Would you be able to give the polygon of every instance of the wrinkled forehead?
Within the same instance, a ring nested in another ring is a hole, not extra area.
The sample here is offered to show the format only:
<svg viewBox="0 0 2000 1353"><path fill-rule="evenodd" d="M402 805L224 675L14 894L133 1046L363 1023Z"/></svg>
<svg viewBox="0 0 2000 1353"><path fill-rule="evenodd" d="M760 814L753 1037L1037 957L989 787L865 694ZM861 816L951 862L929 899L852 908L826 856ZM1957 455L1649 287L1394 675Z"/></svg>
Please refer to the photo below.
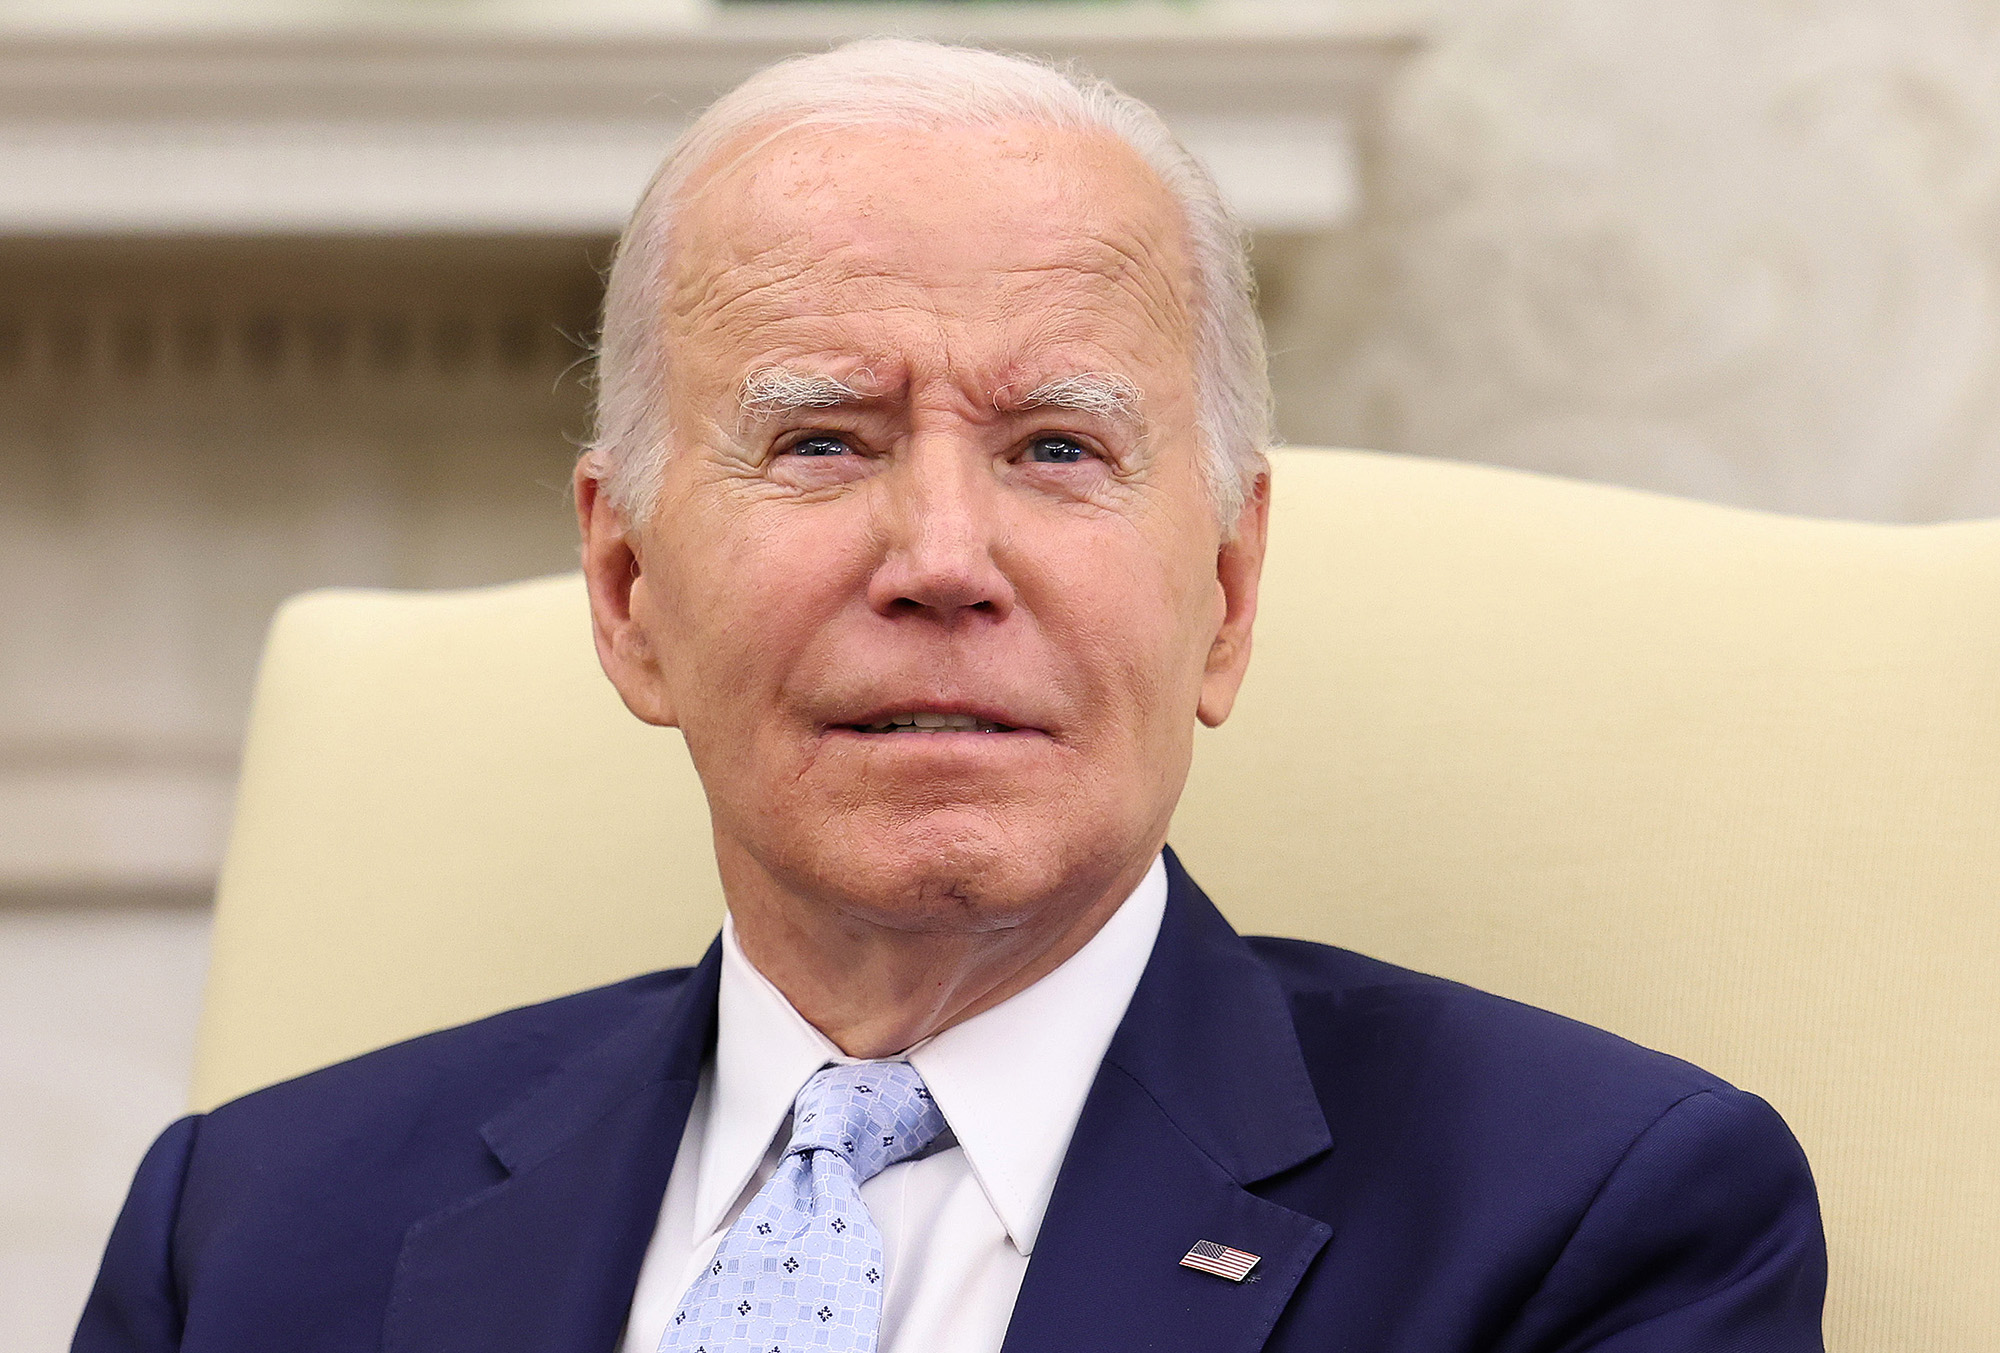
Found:
<svg viewBox="0 0 2000 1353"><path fill-rule="evenodd" d="M1193 334L1194 284L1182 211L1154 172L1131 148L1106 132L1012 124L986 128L839 127L752 134L689 181L673 214L664 317L672 345L740 349L744 360L784 351L835 350L869 330L977 329L994 345L1107 344L1181 364Z"/></svg>

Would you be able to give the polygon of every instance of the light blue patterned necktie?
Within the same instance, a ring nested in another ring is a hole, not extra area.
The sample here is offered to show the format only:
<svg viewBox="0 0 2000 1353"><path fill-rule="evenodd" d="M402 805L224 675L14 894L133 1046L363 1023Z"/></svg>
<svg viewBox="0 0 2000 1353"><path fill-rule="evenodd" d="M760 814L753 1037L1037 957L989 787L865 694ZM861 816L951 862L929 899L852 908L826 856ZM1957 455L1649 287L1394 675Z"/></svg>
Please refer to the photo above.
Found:
<svg viewBox="0 0 2000 1353"><path fill-rule="evenodd" d="M884 1259L880 1232L860 1197L859 1186L883 1169L923 1151L946 1126L918 1072L906 1062L868 1062L823 1068L806 1083L795 1100L792 1135L783 1160L720 1243L713 1260L686 1292L659 1345L659 1353L800 1353L812 1349L838 1353L875 1353L881 1314Z"/></svg>

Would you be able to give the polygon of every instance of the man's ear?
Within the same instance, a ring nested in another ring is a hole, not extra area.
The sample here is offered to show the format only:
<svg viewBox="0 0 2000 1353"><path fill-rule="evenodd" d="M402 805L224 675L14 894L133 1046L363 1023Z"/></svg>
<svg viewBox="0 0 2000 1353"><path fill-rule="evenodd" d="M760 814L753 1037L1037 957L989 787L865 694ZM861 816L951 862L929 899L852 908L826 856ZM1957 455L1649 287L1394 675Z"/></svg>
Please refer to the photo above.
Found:
<svg viewBox="0 0 2000 1353"><path fill-rule="evenodd" d="M572 479L581 541L581 559L591 607L594 641L600 664L631 712L643 721L662 726L676 725L657 646L647 624L648 581L644 573L643 554L605 490L601 463L594 453L580 458Z"/></svg>
<svg viewBox="0 0 2000 1353"><path fill-rule="evenodd" d="M1220 546L1217 557L1217 577L1224 603L1224 614L1208 655L1197 712L1203 724L1215 728L1227 719L1247 669L1267 537L1269 498L1269 475L1258 474L1238 516L1233 535Z"/></svg>

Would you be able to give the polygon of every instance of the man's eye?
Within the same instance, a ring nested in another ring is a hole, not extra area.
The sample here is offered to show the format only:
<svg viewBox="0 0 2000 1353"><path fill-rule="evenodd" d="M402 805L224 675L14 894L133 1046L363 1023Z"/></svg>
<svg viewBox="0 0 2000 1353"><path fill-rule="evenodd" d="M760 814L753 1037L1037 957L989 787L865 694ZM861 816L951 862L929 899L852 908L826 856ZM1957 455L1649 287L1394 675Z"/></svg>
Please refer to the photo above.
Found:
<svg viewBox="0 0 2000 1353"><path fill-rule="evenodd" d="M1057 464L1075 464L1085 459L1092 454L1079 443L1069 438L1056 436L1044 436L1033 439L1029 447L1029 458L1036 463Z"/></svg>
<svg viewBox="0 0 2000 1353"><path fill-rule="evenodd" d="M784 449L786 454L813 457L839 456L849 454L851 449L845 441L838 437L830 435L813 435L805 438Z"/></svg>

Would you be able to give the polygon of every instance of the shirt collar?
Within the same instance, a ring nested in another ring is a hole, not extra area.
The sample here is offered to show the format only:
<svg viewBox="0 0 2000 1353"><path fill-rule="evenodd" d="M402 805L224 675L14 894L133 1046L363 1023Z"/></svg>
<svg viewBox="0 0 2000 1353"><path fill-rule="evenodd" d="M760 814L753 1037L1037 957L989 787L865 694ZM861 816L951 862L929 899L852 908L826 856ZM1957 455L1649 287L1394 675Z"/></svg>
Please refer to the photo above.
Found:
<svg viewBox="0 0 2000 1353"><path fill-rule="evenodd" d="M995 1007L938 1034L908 1053L966 1154L972 1172L1019 1253L1031 1254L1071 1137L1100 1064L1144 970L1159 931L1167 897L1165 865L1157 858L1133 894L1082 949L1038 982Z"/></svg>
<svg viewBox="0 0 2000 1353"><path fill-rule="evenodd" d="M748 961L735 936L732 918L724 916L717 1033L712 1096L701 1146L695 1201L694 1234L698 1240L717 1229L756 1172L806 1080L826 1064L851 1060L796 1011L784 995Z"/></svg>
<svg viewBox="0 0 2000 1353"><path fill-rule="evenodd" d="M1160 927L1168 893L1164 861L1157 858L1134 892L1082 949L1036 983L1002 1003L919 1044L905 1055L929 1086L993 1211L1022 1255L1031 1253L1086 1096L1149 958ZM803 1018L741 952L731 922L725 919L713 1098L702 1143L695 1201L695 1235L706 1236L718 1227L755 1174L806 1080L826 1064L854 1061Z"/></svg>

